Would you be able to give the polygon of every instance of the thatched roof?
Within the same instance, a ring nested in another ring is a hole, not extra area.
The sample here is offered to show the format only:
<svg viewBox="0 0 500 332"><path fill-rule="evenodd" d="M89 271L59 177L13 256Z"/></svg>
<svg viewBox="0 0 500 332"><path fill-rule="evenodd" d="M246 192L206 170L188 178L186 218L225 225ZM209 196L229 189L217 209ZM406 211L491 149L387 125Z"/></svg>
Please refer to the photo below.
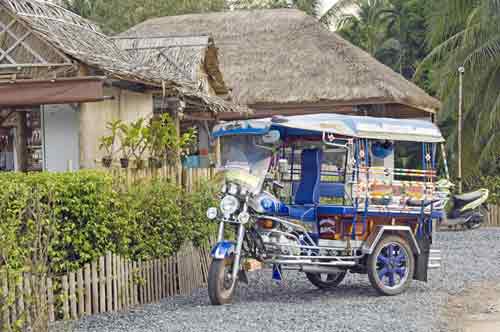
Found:
<svg viewBox="0 0 500 332"><path fill-rule="evenodd" d="M272 10L252 10L176 16L151 19L136 26L122 35L149 37L169 33L192 34L211 34L220 50L219 57L226 82L232 90L233 101L251 106L256 104L309 103L328 101L340 104L369 104L374 103L403 104L422 110L434 112L440 108L440 103L418 87L376 60L366 52L354 46L333 32L328 30L314 18L298 10L292 9L276 9Z"/></svg>
<svg viewBox="0 0 500 332"><path fill-rule="evenodd" d="M120 37L114 38L115 44L128 54L134 63L143 65L157 70L161 72L177 72L185 79L195 82L201 79L200 75L204 75L205 73L200 72L203 67L211 85L218 94L227 94L228 92L224 82L222 74L219 69L219 65L217 55L218 50L215 46L213 38L208 35L191 35L185 36L177 35L149 37L148 38L126 37Z"/></svg>
<svg viewBox="0 0 500 332"><path fill-rule="evenodd" d="M112 39L100 32L99 27L85 19L52 3L36 0L0 0L0 7L5 9L25 26L35 31L37 35L61 52L80 62L105 72L109 77L122 80L143 83L150 86L180 93L185 97L191 98L196 104L204 105L200 108L217 112L232 111L236 110L232 105L219 98L206 95L200 88L197 82L185 77L184 73L170 68L163 70L140 63L135 63L134 58L126 52L122 51Z"/></svg>

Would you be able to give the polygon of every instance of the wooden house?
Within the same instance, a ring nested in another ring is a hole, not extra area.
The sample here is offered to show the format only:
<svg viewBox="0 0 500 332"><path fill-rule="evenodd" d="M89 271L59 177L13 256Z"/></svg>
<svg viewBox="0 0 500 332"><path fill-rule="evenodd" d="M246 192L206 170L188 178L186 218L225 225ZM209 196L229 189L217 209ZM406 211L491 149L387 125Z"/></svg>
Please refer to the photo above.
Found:
<svg viewBox="0 0 500 332"><path fill-rule="evenodd" d="M193 124L193 120L201 128L206 128L222 113L239 111L234 106L218 96L227 96L227 89L218 68L217 53L210 37L202 36L195 40L197 47L167 47L168 51L154 52L150 49L130 52L125 44L130 40L114 40L103 34L96 25L52 3L34 0L0 0L0 170L49 171L96 167L103 154L99 150L99 138L106 133L106 123L113 120L132 121L140 117L152 117L155 112L170 112L180 123ZM163 61L148 59L147 55L162 57Z"/></svg>

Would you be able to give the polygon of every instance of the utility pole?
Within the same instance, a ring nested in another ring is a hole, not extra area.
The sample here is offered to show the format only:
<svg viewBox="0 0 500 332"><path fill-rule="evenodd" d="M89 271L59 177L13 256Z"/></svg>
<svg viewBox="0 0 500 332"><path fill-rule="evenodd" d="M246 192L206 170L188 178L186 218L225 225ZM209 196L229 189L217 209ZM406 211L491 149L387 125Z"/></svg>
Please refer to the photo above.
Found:
<svg viewBox="0 0 500 332"><path fill-rule="evenodd" d="M462 136L462 128L463 94L463 76L465 72L465 68L462 66L458 68L459 74L459 98L458 121L458 187L459 193L462 193Z"/></svg>

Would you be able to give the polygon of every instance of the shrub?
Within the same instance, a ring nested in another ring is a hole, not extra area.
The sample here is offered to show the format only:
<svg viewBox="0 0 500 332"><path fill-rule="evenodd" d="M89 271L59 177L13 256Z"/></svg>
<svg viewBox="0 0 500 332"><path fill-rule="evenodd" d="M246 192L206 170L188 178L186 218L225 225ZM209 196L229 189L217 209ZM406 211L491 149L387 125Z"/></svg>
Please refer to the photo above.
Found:
<svg viewBox="0 0 500 332"><path fill-rule="evenodd" d="M142 183L125 190L109 174L93 171L82 171L77 173L0 174L1 191L0 196L0 249L3 257L8 257L9 262L4 261L0 263L21 266L30 254L33 237L31 224L33 219L41 218L52 226L48 250L48 260L52 271L57 273L76 269L109 251L134 259L147 259L170 255L176 252L183 242L191 240L201 244L207 239L209 228L204 217L207 206L211 203L212 190L207 184L195 193L187 193L177 186L165 180L153 180L147 183ZM33 206L38 206L36 218L32 214Z"/></svg>

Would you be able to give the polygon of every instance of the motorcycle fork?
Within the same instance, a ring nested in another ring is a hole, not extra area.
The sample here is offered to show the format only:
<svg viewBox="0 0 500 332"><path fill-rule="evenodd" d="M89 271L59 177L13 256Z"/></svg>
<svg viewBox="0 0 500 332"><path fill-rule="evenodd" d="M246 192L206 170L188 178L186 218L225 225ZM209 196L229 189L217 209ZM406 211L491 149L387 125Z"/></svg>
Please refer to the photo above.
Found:
<svg viewBox="0 0 500 332"><path fill-rule="evenodd" d="M237 280L240 266L240 260L241 256L242 246L244 240L245 232L245 227L243 224L239 224L238 227L237 235L237 239L235 251L235 255L233 265L233 269L232 274L233 282Z"/></svg>

